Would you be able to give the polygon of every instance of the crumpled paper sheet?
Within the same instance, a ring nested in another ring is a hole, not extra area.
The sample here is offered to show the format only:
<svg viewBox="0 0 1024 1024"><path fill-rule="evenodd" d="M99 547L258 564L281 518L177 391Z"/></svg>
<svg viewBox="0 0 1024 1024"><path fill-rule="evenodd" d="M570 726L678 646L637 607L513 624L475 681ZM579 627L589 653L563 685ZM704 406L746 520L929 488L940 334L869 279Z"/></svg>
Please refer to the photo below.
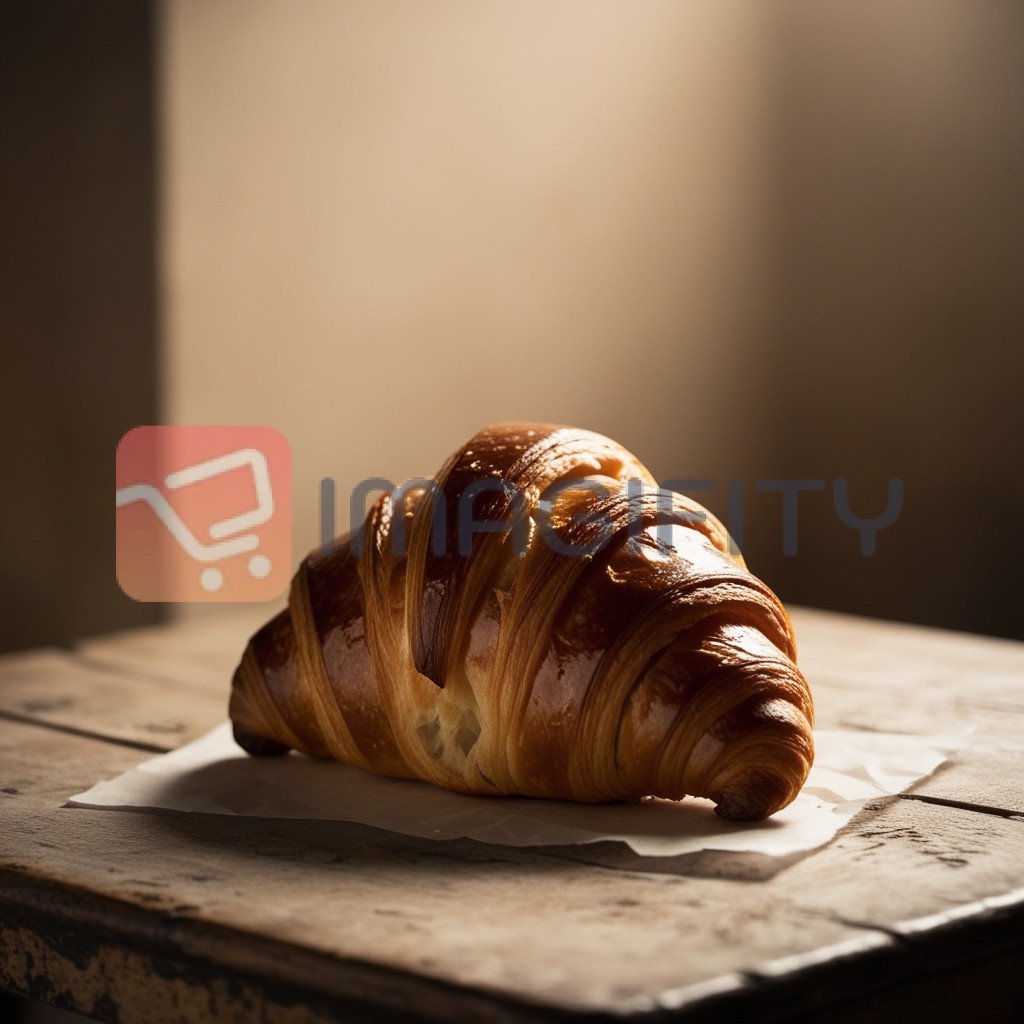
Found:
<svg viewBox="0 0 1024 1024"><path fill-rule="evenodd" d="M667 857L707 850L746 852L783 857L827 843L867 800L898 793L936 769L960 744L963 737L924 736L843 730L815 730L816 762L800 795L792 804L766 821L737 824L715 816L711 801L697 799L592 805L524 798L475 797L448 792L426 783L385 778L345 765L298 756L267 759L249 758L234 742L227 721L192 743L145 762L70 799L74 807L115 809L149 808L208 814L350 821L416 837L439 840L463 838L516 847L621 841L642 857Z"/></svg>

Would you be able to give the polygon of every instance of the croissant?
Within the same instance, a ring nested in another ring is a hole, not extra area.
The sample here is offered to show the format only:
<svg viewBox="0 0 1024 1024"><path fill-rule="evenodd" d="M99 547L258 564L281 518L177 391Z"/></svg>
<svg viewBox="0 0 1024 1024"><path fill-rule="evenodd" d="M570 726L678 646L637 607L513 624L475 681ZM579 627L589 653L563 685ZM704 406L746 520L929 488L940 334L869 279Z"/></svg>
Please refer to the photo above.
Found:
<svg viewBox="0 0 1024 1024"><path fill-rule="evenodd" d="M510 423L487 427L451 456L432 481L419 480L381 496L361 527L303 560L292 582L288 607L251 637L233 679L229 710L237 743L252 756L296 752L332 758L387 776L420 779L465 794L530 796L589 802L690 795L711 798L719 814L733 820L760 820L791 803L807 777L813 758L811 691L798 668L791 621L775 594L747 570L722 524L693 500L658 487L646 468L619 444L594 432L552 425Z"/></svg>

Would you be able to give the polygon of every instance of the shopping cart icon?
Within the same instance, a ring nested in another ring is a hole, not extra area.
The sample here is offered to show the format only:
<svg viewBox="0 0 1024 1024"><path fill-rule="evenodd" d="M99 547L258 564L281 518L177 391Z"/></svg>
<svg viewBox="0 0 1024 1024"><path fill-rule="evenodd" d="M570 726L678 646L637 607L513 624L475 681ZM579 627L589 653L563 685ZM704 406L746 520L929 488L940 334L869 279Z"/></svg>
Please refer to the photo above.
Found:
<svg viewBox="0 0 1024 1024"><path fill-rule="evenodd" d="M259 548L259 536L253 530L269 521L274 514L275 506L267 458L259 449L249 447L239 449L167 474L163 480L163 488L170 492L248 467L251 472L256 496L256 506L208 526L210 544L200 540L184 521L160 488L148 483L132 484L116 490L116 507L120 508L139 502L147 504L185 553L196 562L207 565L199 573L200 586L207 592L217 592L224 586L224 572L212 564ZM271 560L263 553L255 553L248 559L247 570L254 579L263 579L269 575L273 567Z"/></svg>

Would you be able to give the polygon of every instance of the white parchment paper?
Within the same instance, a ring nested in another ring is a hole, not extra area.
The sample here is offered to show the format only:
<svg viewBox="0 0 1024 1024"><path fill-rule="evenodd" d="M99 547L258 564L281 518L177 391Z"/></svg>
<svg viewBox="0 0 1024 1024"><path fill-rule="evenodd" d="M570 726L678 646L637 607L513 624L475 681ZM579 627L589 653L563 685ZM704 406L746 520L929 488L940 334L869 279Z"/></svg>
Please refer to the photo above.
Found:
<svg viewBox="0 0 1024 1024"><path fill-rule="evenodd" d="M933 771L961 744L963 737L924 736L843 730L815 730L816 763L800 796L790 806L764 822L736 824L715 816L711 801L690 799L679 802L652 799L637 803L587 805L537 799L477 797L452 793L425 783L383 778L350 766L293 755L268 759L249 758L234 742L227 722L186 746L143 763L70 799L71 806L91 808L122 809L149 808L208 814L351 821L421 838L448 840L464 837L507 846L563 845L618 840L643 857L675 856L709 849L786 856L824 844L871 798L898 793Z"/></svg>

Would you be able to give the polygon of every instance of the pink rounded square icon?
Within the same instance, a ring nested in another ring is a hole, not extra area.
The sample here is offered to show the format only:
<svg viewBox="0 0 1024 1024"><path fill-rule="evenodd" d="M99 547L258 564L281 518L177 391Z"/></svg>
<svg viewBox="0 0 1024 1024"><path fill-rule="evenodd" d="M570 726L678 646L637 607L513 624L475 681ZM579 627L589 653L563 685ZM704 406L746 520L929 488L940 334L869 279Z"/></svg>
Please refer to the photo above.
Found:
<svg viewBox="0 0 1024 1024"><path fill-rule="evenodd" d="M287 441L276 429L264 426L140 426L124 434L116 452L116 570L119 585L127 595L138 601L193 602L254 602L274 599L287 587L291 574L291 453Z"/></svg>

